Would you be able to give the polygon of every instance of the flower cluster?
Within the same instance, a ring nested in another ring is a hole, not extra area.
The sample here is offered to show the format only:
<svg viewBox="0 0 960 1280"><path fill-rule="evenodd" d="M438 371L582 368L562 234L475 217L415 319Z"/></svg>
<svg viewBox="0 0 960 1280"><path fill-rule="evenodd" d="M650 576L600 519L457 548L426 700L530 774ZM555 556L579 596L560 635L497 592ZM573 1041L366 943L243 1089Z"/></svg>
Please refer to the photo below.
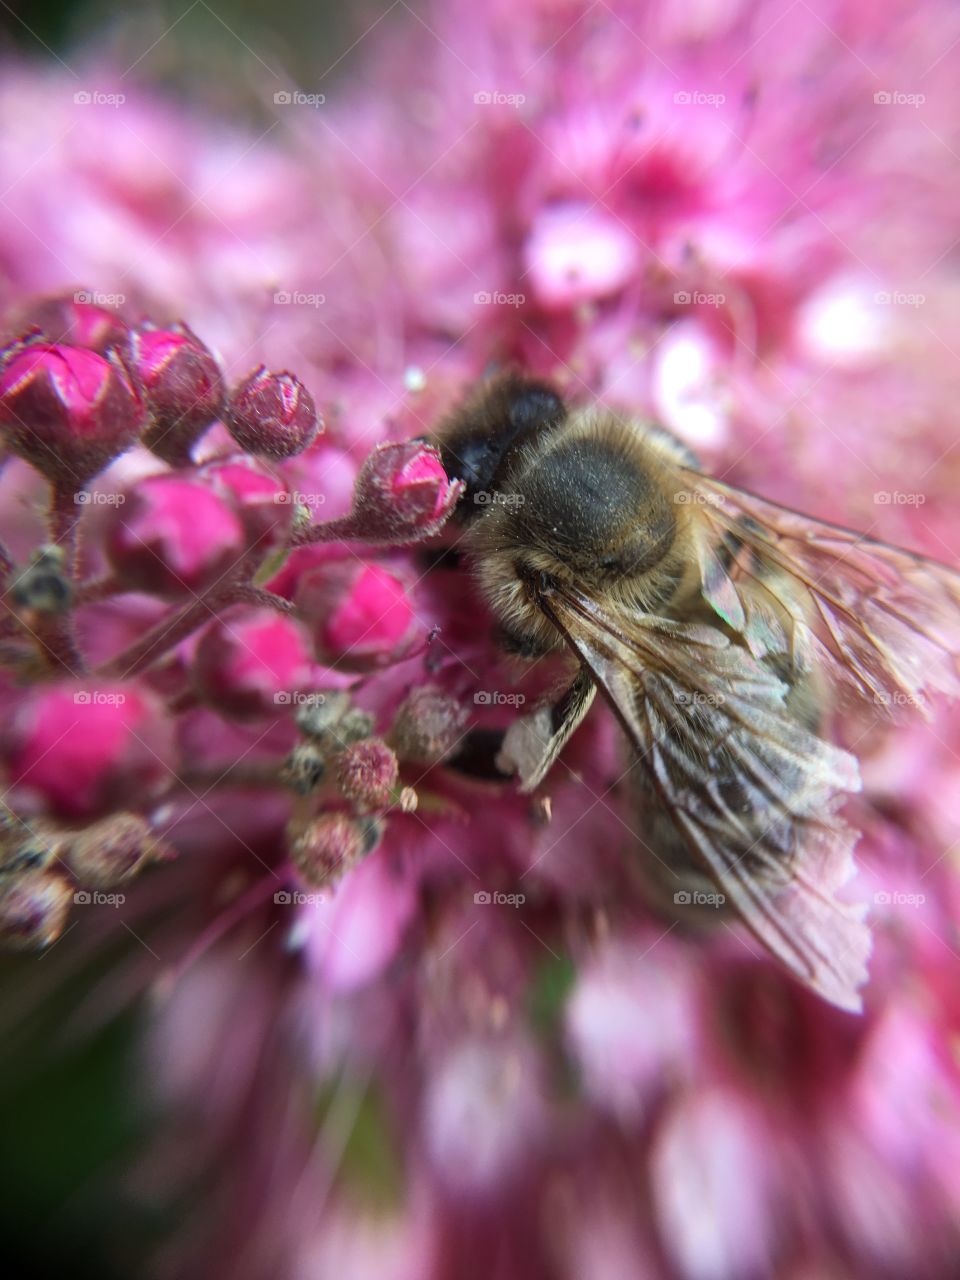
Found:
<svg viewBox="0 0 960 1280"><path fill-rule="evenodd" d="M294 375L258 369L228 394L218 360L186 326L127 325L116 312L65 296L20 306L9 322L24 329L0 353L0 429L5 445L48 482L48 539L24 566L0 548L5 573L2 628L5 664L15 681L4 690L10 719L2 753L9 788L0 848L0 937L19 946L48 945L59 937L76 894L123 885L149 863L174 851L156 835L166 803L186 786L190 767L182 747L188 719L200 707L235 723L292 717L292 699L320 710L331 643L342 667L400 661L412 617L401 582L376 566L339 561L284 570L294 601L269 587L296 545L344 544L350 539L389 544L429 536L443 526L461 490L447 479L433 447L417 444L381 445L358 473L352 510L338 520L317 523L295 502L277 461L309 450L321 428L312 398ZM327 717L324 755L335 765L327 792L300 807L287 844L292 863L317 865L322 830L356 831L352 859L328 857L327 884L372 847L370 830L350 816L416 805L412 788L397 789L398 757L374 732L373 718L349 709L350 693L337 689L331 696L340 714ZM155 605L116 630L112 644L87 643L133 594ZM261 782L281 789L293 780L281 757L263 760ZM220 438L203 460L193 460L210 428L221 421ZM142 453L136 479L122 483L123 467L135 447ZM109 492L97 484L108 467L119 483Z"/></svg>
<svg viewBox="0 0 960 1280"><path fill-rule="evenodd" d="M287 95L280 129L256 136L199 118L131 86L122 110L71 109L73 87L14 68L0 86L0 291L9 305L0 378L0 429L11 456L0 480L6 796L0 913L11 941L50 942L76 893L126 889L122 920L140 939L116 988L152 990L141 1087L166 1121L148 1170L179 1204L206 1173L215 1185L196 1223L163 1254L167 1275L453 1279L469 1275L743 1280L745 1276L952 1277L960 1251L957 947L960 731L948 714L890 734L844 717L836 728L864 767L858 859L876 940L862 1018L836 1011L799 987L735 928L670 924L649 911L618 726L596 706L532 801L495 771L496 749L520 702L549 687L556 673L509 662L452 551L418 545L441 528L459 494L421 438L490 366L516 362L581 400L599 399L667 426L723 477L786 504L950 562L959 556L955 243L960 83L948 57L960 27L946 0L901 4L540 0L450 1L364 43L367 75L335 85L307 120ZM128 297L125 309L38 295L62 278L70 274ZM53 950L66 965L119 914L91 911Z"/></svg>

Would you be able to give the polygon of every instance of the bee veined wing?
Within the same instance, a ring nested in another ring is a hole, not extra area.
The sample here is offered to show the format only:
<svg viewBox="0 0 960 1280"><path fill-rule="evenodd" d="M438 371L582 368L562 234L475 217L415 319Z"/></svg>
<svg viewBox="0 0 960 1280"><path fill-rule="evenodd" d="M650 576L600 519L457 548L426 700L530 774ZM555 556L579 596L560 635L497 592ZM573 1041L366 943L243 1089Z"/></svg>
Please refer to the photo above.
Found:
<svg viewBox="0 0 960 1280"><path fill-rule="evenodd" d="M648 616L612 617L593 601L563 584L540 591L538 603L589 671L622 724L638 755L637 764L697 864L710 876L758 939L799 977L833 1004L858 1012L871 942L863 905L841 902L836 893L854 872L852 849L858 834L838 816L845 793L860 790L859 771L854 757L805 730L784 704L788 688L746 650L712 626L682 624Z"/></svg>
<svg viewBox="0 0 960 1280"><path fill-rule="evenodd" d="M743 635L756 656L778 651L790 654L799 669L815 665L836 683L891 714L912 708L929 719L928 693L960 697L960 575L950 567L837 526L823 523L690 470L684 478L699 496L705 535L699 542L704 595L718 614ZM715 549L724 543L731 554L727 565ZM790 590L777 590L785 578L790 579Z"/></svg>

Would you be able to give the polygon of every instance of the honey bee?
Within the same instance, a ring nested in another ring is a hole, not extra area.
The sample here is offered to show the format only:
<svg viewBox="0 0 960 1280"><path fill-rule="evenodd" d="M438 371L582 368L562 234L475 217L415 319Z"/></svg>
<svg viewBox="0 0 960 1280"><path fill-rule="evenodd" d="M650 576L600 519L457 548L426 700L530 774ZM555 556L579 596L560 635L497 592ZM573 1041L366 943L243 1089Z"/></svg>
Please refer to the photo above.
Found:
<svg viewBox="0 0 960 1280"><path fill-rule="evenodd" d="M507 649L531 661L560 650L575 660L575 672L552 701L515 721L504 736L498 763L528 792L539 785L600 692L620 723L632 748L628 787L637 804L640 849L652 892L665 904L707 901L736 912L765 947L820 996L847 1010L859 1011L871 941L863 904L844 903L836 893L853 873L852 849L859 835L839 814L847 795L861 788L857 759L827 739L830 709L848 700L870 703L885 714L912 707L924 715L930 693L957 697L960 644L960 575L945 566L840 527L815 520L705 475L684 446L660 428L602 408L568 406L549 384L509 372L482 386L437 432L447 473L465 482L458 513L480 588L501 628Z"/></svg>

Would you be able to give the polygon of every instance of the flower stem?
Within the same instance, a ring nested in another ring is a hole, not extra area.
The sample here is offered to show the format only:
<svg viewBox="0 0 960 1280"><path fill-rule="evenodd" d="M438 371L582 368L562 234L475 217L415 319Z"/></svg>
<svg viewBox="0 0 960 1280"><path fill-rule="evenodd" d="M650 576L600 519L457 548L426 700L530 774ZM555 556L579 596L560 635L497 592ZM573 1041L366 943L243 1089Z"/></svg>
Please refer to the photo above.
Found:
<svg viewBox="0 0 960 1280"><path fill-rule="evenodd" d="M249 583L238 586L233 598L239 602L271 608L283 614L292 614L296 612L294 604L289 600L272 592Z"/></svg>
<svg viewBox="0 0 960 1280"><path fill-rule="evenodd" d="M77 489L62 482L55 482L53 486L48 518L51 541L61 547L64 553L64 566L69 577L75 579L79 546L79 523L84 507L76 502Z"/></svg>
<svg viewBox="0 0 960 1280"><path fill-rule="evenodd" d="M50 665L78 677L86 672L86 663L80 651L72 617L68 611L38 616L35 627L29 628ZM48 514L48 523L51 540L63 549L64 557L64 569L68 579L75 580L79 546L79 522L83 509L76 501L77 489L63 482L55 482L52 486L51 502Z"/></svg>
<svg viewBox="0 0 960 1280"><path fill-rule="evenodd" d="M97 674L106 677L130 678L139 674L161 659L169 650L183 641L209 618L216 617L217 610L230 595L230 591L217 591L192 601L164 617L131 646L102 666Z"/></svg>

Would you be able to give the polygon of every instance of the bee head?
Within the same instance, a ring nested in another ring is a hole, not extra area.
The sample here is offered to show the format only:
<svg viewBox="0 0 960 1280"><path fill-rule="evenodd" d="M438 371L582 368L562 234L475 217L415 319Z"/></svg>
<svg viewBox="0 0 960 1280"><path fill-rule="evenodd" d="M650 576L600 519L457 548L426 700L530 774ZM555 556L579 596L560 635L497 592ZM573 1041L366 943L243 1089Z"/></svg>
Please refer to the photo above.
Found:
<svg viewBox="0 0 960 1280"><path fill-rule="evenodd" d="M534 443L563 422L568 411L560 397L549 385L514 372L508 372L487 383L442 425L437 438L444 467L449 477L463 480L465 487L457 510L461 521L468 521L502 498L505 478L518 452Z"/></svg>

